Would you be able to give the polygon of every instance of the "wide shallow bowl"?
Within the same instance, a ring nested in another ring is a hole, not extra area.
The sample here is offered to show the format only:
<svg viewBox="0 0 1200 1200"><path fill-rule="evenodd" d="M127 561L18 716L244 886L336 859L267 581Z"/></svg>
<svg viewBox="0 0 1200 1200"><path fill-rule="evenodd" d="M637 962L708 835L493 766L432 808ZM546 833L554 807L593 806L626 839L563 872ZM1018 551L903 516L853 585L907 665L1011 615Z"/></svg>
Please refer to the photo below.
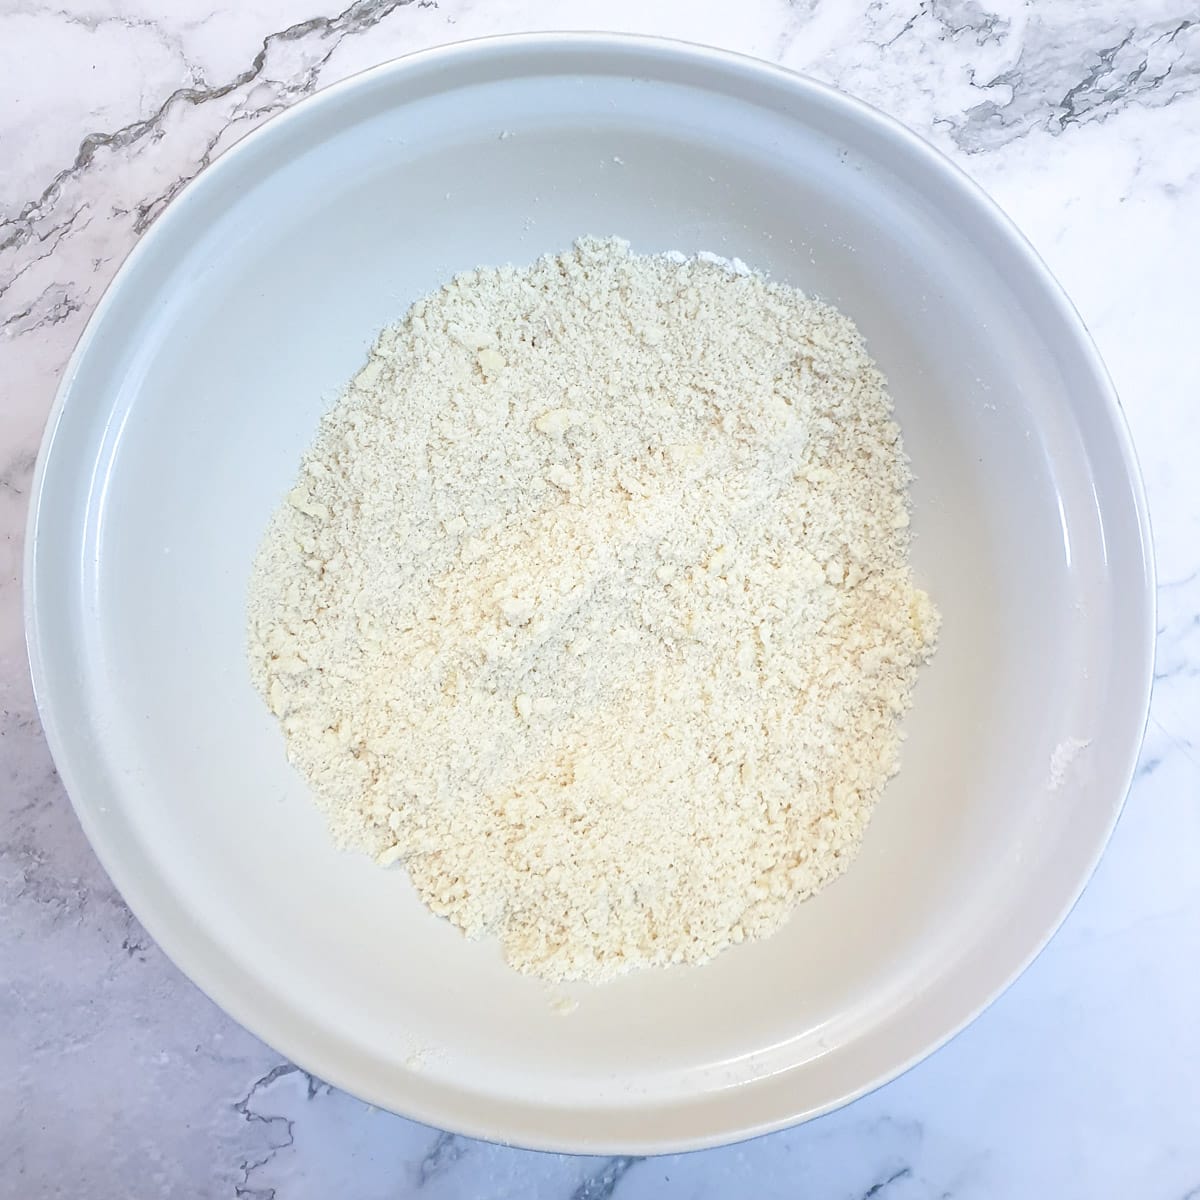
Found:
<svg viewBox="0 0 1200 1200"><path fill-rule="evenodd" d="M234 147L179 196L136 248L99 306L65 375L39 464L27 567L28 635L38 699L54 756L90 840L135 913L181 967L237 1019L305 1068L375 1104L457 1131L547 1149L643 1152L706 1146L777 1128L833 1108L902 1071L960 1029L1019 973L1059 925L1096 864L1127 791L1146 715L1153 644L1152 572L1145 508L1133 454L1109 379L1077 315L1041 262L996 208L942 157L887 118L825 87L754 61L678 44L597 35L497 39L427 52L362 74L301 104ZM253 551L324 411L384 325L457 271L483 264L523 263L586 234L627 236L637 251L707 250L735 257L836 304L857 321L890 381L914 472L915 569L945 615L940 650L918 684L901 773L886 790L856 864L769 940L732 949L704 967L640 973L600 988L569 987L576 1011L555 1011L556 990L506 969L493 942L472 943L421 907L403 874L335 850L246 671L244 603Z"/></svg>

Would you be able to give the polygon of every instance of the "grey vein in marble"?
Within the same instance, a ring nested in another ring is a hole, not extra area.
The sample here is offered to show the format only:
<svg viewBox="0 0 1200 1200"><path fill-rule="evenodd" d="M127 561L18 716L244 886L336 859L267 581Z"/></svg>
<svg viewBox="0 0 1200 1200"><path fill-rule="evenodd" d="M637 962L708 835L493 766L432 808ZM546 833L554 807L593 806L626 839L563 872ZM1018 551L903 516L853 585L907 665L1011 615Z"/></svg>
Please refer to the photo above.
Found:
<svg viewBox="0 0 1200 1200"><path fill-rule="evenodd" d="M586 1178L571 1195L571 1200L609 1200L626 1174L642 1160L638 1157L628 1156L616 1156L606 1161L600 1169Z"/></svg>
<svg viewBox="0 0 1200 1200"><path fill-rule="evenodd" d="M73 162L56 175L37 198L29 201L17 215L0 221L0 252L22 244L32 236L37 223L54 207L66 182L78 178L89 166L101 149L118 149L131 146L153 133L176 105L199 106L224 97L260 78L275 46L315 36L332 43L304 73L284 85L277 99L246 114L250 117L264 116L312 90L322 67L326 64L343 37L369 29L398 9L411 4L415 0L356 0L335 16L315 16L268 35L246 69L220 85L180 87L168 96L151 115L108 133L91 133L83 140ZM166 192L138 206L135 230L142 233L157 210L209 161L202 155L193 173L179 178ZM206 149L210 156L215 142Z"/></svg>
<svg viewBox="0 0 1200 1200"><path fill-rule="evenodd" d="M911 1168L905 1166L891 1174L886 1178L872 1185L863 1195L861 1200L872 1200L884 1193L894 1184L902 1180L911 1178L912 1174Z"/></svg>
<svg viewBox="0 0 1200 1200"><path fill-rule="evenodd" d="M992 148L1037 127L1055 135L1074 125L1105 119L1133 103L1149 106L1166 105L1197 88L1200 28L1193 18L1176 22L1101 31L1105 43L1088 54L1080 76L1048 110L1043 98L1052 93L1063 72L1056 35L1062 31L1043 27L1025 33L1025 46L1015 66L982 82L982 86L1009 88L1013 99L1003 104L990 99L968 109L952 134L956 146L970 154Z"/></svg>
<svg viewBox="0 0 1200 1200"><path fill-rule="evenodd" d="M469 1141L457 1135L446 1132L442 1132L437 1135L433 1145L418 1165L417 1186L422 1187L454 1165L469 1149Z"/></svg>
<svg viewBox="0 0 1200 1200"><path fill-rule="evenodd" d="M274 1189L267 1189L266 1193L250 1186L252 1174L272 1161L278 1153L292 1146L295 1141L293 1120L283 1115L262 1114L251 1107L253 1099L261 1092L269 1088L279 1079L293 1075L301 1077L306 1081L307 1099L311 1101L329 1087L310 1074L291 1064L276 1065L265 1075L253 1083L243 1098L233 1105L233 1109L248 1123L258 1123L266 1132L267 1151L256 1158L244 1160L238 1165L243 1177L234 1190L237 1197L268 1199L274 1196Z"/></svg>

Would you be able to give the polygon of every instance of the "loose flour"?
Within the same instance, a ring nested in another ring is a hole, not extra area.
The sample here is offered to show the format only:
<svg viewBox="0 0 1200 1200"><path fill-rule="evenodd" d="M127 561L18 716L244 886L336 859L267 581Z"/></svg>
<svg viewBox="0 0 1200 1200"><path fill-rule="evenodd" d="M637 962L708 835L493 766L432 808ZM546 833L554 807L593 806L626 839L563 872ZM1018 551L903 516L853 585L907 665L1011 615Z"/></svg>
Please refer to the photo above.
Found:
<svg viewBox="0 0 1200 1200"><path fill-rule="evenodd" d="M472 935L495 934L513 967L554 979L601 979L637 966L703 962L726 946L775 931L799 901L832 880L850 861L884 782L898 769L898 721L936 634L937 614L908 569L908 469L884 384L851 320L791 289L709 258L639 257L617 240L588 240L530 267L478 270L458 277L381 335L368 362L327 417L260 549L249 590L252 677L284 727L290 759L307 778L339 841L405 864L424 902Z"/></svg>

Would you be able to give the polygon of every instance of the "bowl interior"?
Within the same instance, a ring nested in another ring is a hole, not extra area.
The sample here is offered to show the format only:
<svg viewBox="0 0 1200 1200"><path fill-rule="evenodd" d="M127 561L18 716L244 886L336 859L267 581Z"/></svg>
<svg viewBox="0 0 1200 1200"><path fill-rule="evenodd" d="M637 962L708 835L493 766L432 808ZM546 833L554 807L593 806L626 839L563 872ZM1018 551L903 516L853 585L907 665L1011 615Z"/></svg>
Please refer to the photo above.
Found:
<svg viewBox="0 0 1200 1200"><path fill-rule="evenodd" d="M1104 375L1076 318L1021 241L959 175L889 123L826 90L740 60L648 43L537 39L450 50L370 73L300 106L229 154L174 203L121 272L75 358L43 465L31 575L31 647L48 730L72 798L109 870L151 932L234 1015L305 1066L374 1102L459 1130L548 1148L664 1149L722 1141L824 1110L896 1072L958 1028L1003 986L1049 936L1087 878L1120 807L1144 719L1151 623L1144 521L1127 445ZM335 851L246 672L244 602L251 555L325 409L361 362L378 330L459 269L532 259L586 234L627 236L637 251L708 250L736 257L836 304L856 320L889 379L914 472L915 570L944 613L940 651L919 682L900 774L885 793L855 866L769 941L735 948L710 964L565 990L579 1007L564 1017L550 1007L557 990L507 970L492 943L470 943L419 905L402 874Z"/></svg>

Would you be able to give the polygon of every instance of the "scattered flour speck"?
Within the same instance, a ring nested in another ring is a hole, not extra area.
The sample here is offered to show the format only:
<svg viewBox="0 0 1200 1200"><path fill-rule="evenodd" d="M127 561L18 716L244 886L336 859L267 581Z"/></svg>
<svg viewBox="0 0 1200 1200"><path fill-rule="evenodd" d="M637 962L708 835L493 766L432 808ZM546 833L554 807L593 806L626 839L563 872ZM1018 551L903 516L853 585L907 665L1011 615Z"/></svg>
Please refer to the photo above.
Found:
<svg viewBox="0 0 1200 1200"><path fill-rule="evenodd" d="M1071 737L1060 742L1055 748L1051 755L1047 785L1048 789L1052 791L1060 790L1078 757L1091 745L1091 739L1082 739Z"/></svg>

